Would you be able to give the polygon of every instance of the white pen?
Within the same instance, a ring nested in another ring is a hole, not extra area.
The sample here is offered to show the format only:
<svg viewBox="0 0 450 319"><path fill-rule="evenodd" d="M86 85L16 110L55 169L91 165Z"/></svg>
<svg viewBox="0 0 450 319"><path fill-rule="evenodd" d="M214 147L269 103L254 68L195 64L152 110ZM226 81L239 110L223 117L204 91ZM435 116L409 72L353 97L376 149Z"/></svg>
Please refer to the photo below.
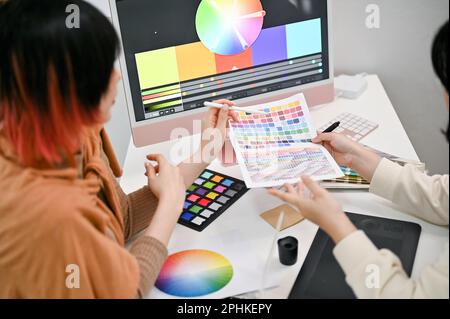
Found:
<svg viewBox="0 0 450 319"><path fill-rule="evenodd" d="M233 106L229 108L231 109L230 110L239 112L243 112L251 114L267 115L270 114L264 111L251 109L249 108L244 108ZM205 107L220 108L220 109L223 108L224 105L222 104L210 102L205 102L204 105Z"/></svg>

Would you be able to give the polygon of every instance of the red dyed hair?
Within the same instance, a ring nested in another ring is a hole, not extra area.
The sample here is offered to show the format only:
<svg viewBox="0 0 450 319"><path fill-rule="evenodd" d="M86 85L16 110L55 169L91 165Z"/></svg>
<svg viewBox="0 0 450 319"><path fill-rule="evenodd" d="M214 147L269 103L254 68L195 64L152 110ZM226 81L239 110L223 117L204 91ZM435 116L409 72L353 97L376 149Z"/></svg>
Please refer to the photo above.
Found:
<svg viewBox="0 0 450 319"><path fill-rule="evenodd" d="M36 167L51 167L66 162L73 166L75 153L80 149L84 128L99 124L99 109L87 110L87 108L82 108L76 96L73 77L69 73L69 99L63 97L53 65L48 67L48 105L44 108L38 108L38 101L33 100L27 93L27 85L22 78L24 78L16 59L13 59L14 78L17 84L18 90L12 99L1 102L0 115L3 126L3 132L12 145L21 164L25 166ZM38 110L46 109L45 115Z"/></svg>

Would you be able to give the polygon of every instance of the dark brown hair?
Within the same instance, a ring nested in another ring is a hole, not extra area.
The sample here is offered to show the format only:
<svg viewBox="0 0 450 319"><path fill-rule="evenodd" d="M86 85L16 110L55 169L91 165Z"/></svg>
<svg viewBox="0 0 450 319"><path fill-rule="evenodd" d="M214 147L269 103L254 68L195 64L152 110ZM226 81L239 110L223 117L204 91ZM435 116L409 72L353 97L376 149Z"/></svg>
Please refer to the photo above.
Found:
<svg viewBox="0 0 450 319"><path fill-rule="evenodd" d="M99 104L102 96L107 90L116 57L119 50L119 43L117 35L109 20L96 8L82 0L10 0L0 4L0 122L2 126L2 132L10 141L23 165L32 166L42 162L56 164L71 156L79 146L83 128L96 124L99 118ZM80 28L68 28L66 21L68 14L65 9L70 5L78 6L80 14Z"/></svg>

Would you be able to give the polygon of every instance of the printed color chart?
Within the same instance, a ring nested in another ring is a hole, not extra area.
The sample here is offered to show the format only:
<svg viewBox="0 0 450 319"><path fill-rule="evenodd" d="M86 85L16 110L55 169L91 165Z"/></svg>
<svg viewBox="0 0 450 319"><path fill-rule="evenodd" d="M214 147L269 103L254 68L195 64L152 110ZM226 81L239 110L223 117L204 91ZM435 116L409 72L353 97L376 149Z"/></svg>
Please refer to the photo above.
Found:
<svg viewBox="0 0 450 319"><path fill-rule="evenodd" d="M343 176L342 171L325 148L319 145L310 143L310 139L316 136L316 132L311 123L309 111L304 95L300 94L290 98L265 105L255 106L251 108L264 110L269 113L265 115L248 115L240 112L240 123L231 122L231 138L247 187L251 188L280 186L286 183L296 183L301 175L307 175L316 180L321 180L335 178Z"/></svg>
<svg viewBox="0 0 450 319"><path fill-rule="evenodd" d="M289 146L296 143L310 142L310 139L316 135L314 130L310 124L310 116L308 108L304 107L299 100L286 104L278 103L274 106L261 108L270 114L268 116L260 115L254 115L248 116L244 113L240 113L240 123L233 123L234 133L240 138L237 142L241 148L250 150L259 149L265 149L268 147L276 147Z"/></svg>
<svg viewBox="0 0 450 319"><path fill-rule="evenodd" d="M158 289L167 294L178 297L188 297L188 298L204 296L215 292L226 286L231 280L233 276L233 268L228 260L223 256L217 253L207 250L186 250L174 254L168 257L160 273L155 285Z"/></svg>

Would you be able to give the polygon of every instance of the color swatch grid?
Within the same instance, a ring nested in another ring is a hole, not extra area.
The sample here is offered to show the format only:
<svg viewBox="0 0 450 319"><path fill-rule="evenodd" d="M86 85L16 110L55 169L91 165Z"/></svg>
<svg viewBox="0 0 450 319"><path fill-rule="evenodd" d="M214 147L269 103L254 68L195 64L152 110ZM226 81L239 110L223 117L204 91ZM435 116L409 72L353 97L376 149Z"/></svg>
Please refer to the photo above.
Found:
<svg viewBox="0 0 450 319"><path fill-rule="evenodd" d="M328 179L330 176L343 175L336 172L338 168L330 164L331 158L323 148L313 144L306 143L301 147L284 147L278 150L258 151L244 151L243 156L246 163L246 169L253 184L248 187L265 187L280 186L286 183L296 183L302 175L311 176L317 179Z"/></svg>
<svg viewBox="0 0 450 319"><path fill-rule="evenodd" d="M310 124L308 108L304 108L300 101L295 101L291 103L264 108L263 110L269 114L265 115L248 115L244 113L239 113L240 123L232 123L233 131L237 138L237 142L242 149L265 149L269 147L291 146L292 144L308 142L316 135Z"/></svg>
<svg viewBox="0 0 450 319"><path fill-rule="evenodd" d="M228 260L223 256L217 253L207 250L185 250L169 256L161 270L155 285L158 289L167 294L179 297L188 297L188 298L204 296L215 292L223 288L230 282L233 277L233 268Z"/></svg>
<svg viewBox="0 0 450 319"><path fill-rule="evenodd" d="M179 223L197 231L202 231L230 207L234 203L248 191L245 186L244 182L222 174L208 170L205 170L194 183L188 189L186 193L186 199L184 205L183 212L179 220Z"/></svg>
<svg viewBox="0 0 450 319"><path fill-rule="evenodd" d="M243 113L239 114L240 122L230 122L231 132L231 138L247 187L251 188L280 186L286 183L297 183L301 175L307 175L316 180L332 179L343 176L342 171L326 149L322 146L310 143L310 139L317 136L311 122L309 111L304 95L300 94L290 98L265 105L255 106L251 108L271 111L269 115L247 115Z"/></svg>

